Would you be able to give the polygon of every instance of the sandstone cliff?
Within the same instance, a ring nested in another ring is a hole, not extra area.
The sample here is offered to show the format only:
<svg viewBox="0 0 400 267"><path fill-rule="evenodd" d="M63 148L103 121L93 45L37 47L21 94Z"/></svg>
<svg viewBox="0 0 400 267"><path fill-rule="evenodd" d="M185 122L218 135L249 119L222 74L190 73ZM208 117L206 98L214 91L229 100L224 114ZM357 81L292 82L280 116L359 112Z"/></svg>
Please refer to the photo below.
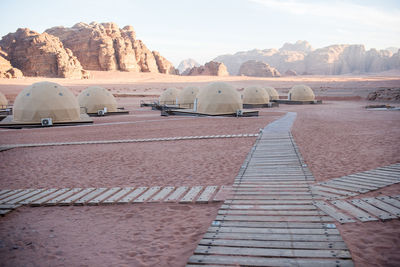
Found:
<svg viewBox="0 0 400 267"><path fill-rule="evenodd" d="M204 66L194 67L191 69L186 71L181 75L195 76L199 75L218 76L229 76L229 74L227 70L225 65L223 63L211 61L211 62L206 63Z"/></svg>
<svg viewBox="0 0 400 267"><path fill-rule="evenodd" d="M74 78L87 78L88 74L82 67L78 60L69 49L65 49L63 45L57 37L50 35L46 33L40 34L25 28L23 29L18 29L15 33L11 33L3 37L0 42L0 46L8 55L11 65L21 70L25 76L42 76L51 77Z"/></svg>
<svg viewBox="0 0 400 267"><path fill-rule="evenodd" d="M6 53L0 49L0 78L18 78L23 77L23 73L18 69L17 68L13 68L10 62L6 59L7 57L7 53Z"/></svg>
<svg viewBox="0 0 400 267"><path fill-rule="evenodd" d="M239 72L238 74L240 75L258 77L279 77L280 73L274 68L265 63L258 61L254 60L250 60L245 62L240 66Z"/></svg>
<svg viewBox="0 0 400 267"><path fill-rule="evenodd" d="M294 44L287 43L280 49L251 50L237 53L233 55L224 55L216 57L214 60L225 64L230 74L237 75L241 64L249 60L255 60L263 62L277 69L279 72L284 73L288 70L292 70L298 73L333 75L352 73L358 73L379 72L393 69L400 68L400 62L398 53L393 54L390 50L380 50L372 49L367 51L363 45L333 45L318 49L313 50L310 44L305 41L299 41Z"/></svg>
<svg viewBox="0 0 400 267"><path fill-rule="evenodd" d="M84 68L90 70L101 70L105 71L112 70L117 70L137 72L146 72L176 74L172 64L163 57L156 51L151 52L141 40L136 39L136 35L132 26L126 26L121 29L114 23L99 23L93 22L89 24L83 23L76 23L72 28L60 27L54 27L46 30L47 33L59 37L64 46L72 50L81 63Z"/></svg>

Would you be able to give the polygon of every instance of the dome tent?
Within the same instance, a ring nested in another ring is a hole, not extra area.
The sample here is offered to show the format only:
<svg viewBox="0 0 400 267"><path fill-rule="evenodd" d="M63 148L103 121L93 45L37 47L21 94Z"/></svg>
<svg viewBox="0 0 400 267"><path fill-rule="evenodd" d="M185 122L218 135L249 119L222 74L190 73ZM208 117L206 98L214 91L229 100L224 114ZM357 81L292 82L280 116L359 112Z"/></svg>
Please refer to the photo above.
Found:
<svg viewBox="0 0 400 267"><path fill-rule="evenodd" d="M197 96L197 112L203 114L213 115L226 114L236 114L237 110L241 110L243 107L241 97L239 93L230 85L226 83L222 82L216 82L208 85L200 90Z"/></svg>
<svg viewBox="0 0 400 267"><path fill-rule="evenodd" d="M309 86L303 85L294 85L290 90L288 94L288 100L293 101L313 101L315 100L315 96L312 90Z"/></svg>
<svg viewBox="0 0 400 267"><path fill-rule="evenodd" d="M199 91L199 88L197 87L186 87L179 93L178 98L178 103L180 108L193 108L193 105L197 95Z"/></svg>
<svg viewBox="0 0 400 267"><path fill-rule="evenodd" d="M162 105L175 105L178 97L179 92L177 89L173 88L168 88L160 95L159 100L159 104Z"/></svg>
<svg viewBox="0 0 400 267"><path fill-rule="evenodd" d="M5 109L7 107L8 103L8 101L4 94L0 92L0 109Z"/></svg>
<svg viewBox="0 0 400 267"><path fill-rule="evenodd" d="M107 113L118 112L117 103L115 98L109 91L102 87L98 86L92 86L87 88L80 93L78 97L78 101L80 106L85 108L87 113L93 113L97 114L98 110L104 110L104 108L107 108Z"/></svg>
<svg viewBox="0 0 400 267"><path fill-rule="evenodd" d="M275 100L279 100L279 95L275 88L269 86L265 86L267 87L264 87L264 90L268 93L270 101Z"/></svg>
<svg viewBox="0 0 400 267"><path fill-rule="evenodd" d="M264 90L258 87L247 87L249 88L245 88L243 94L243 104L246 105L260 105L269 103L269 97L268 93Z"/></svg>
<svg viewBox="0 0 400 267"><path fill-rule="evenodd" d="M41 126L41 120L45 118L51 118L53 124L59 124L84 123L93 122L86 114L80 114L80 108L77 100L70 90L56 83L50 82L39 82L31 85L22 90L18 95L15 100L13 108L13 114L1 121L1 126L7 127L28 126Z"/></svg>

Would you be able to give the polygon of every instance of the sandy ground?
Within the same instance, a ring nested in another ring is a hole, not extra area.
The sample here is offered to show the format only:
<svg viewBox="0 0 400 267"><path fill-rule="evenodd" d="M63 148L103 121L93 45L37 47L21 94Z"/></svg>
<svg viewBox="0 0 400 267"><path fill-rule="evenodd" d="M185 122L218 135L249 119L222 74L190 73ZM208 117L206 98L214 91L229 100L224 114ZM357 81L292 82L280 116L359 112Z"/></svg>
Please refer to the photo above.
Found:
<svg viewBox="0 0 400 267"><path fill-rule="evenodd" d="M57 79L46 79L59 82L77 93L88 85L100 84L112 90L116 94L144 96L148 98L126 97L118 99L119 104L132 111L132 115L96 118L93 126L20 130L0 130L0 140L1 144L63 141L106 140L212 134L254 133L282 115L287 111L296 111L298 115L293 130L294 137L306 162L318 181L329 179L394 163L400 162L400 152L397 145L400 140L400 117L397 111L368 111L363 108L368 102L354 101L376 87L400 87L399 76L384 77L380 76L357 77L350 76L275 78L258 79L242 77L180 77L140 74L127 77L126 73L111 73L93 72L93 79L84 81ZM200 205L146 204L100 207L72 207L32 208L24 207L0 219L0 257L4 266L101 266L120 265L143 266L184 266L204 233L216 215L219 204ZM244 159L254 142L255 138L229 139L163 142L117 145L95 145L16 149L0 152L0 187L19 188L53 186L125 186L231 184ZM238 88L250 85L271 84L284 94L292 84L303 83L312 85L318 96L326 99L323 105L294 106L282 105L278 108L262 110L259 118L161 118L157 112L139 108L139 100L152 98L168 86L182 88L188 85L202 85L213 80L226 80ZM400 244L399 220L383 222L349 224L338 226L353 256L356 266L398 266L400 262L398 251ZM12 99L24 86L40 79L36 77L19 80L0 80L0 90ZM400 194L400 186L394 185L365 195L367 196ZM333 101L341 98L348 101Z"/></svg>

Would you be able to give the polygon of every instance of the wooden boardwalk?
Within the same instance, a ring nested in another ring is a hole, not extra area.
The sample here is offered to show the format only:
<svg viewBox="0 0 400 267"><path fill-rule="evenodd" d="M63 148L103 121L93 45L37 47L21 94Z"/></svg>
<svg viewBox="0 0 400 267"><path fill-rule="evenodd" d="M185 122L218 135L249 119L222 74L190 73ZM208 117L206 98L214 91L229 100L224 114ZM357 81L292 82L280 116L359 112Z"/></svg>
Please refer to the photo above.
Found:
<svg viewBox="0 0 400 267"><path fill-rule="evenodd" d="M285 117L268 125L260 135L241 168L233 186L233 195L225 201L211 225L188 262L187 266L204 265L212 266L216 265L277 266L353 266L350 254L341 236L334 223L334 219L313 204L322 198L311 193L310 184L315 180L301 157L296 145L290 132L290 128L295 118L296 113L288 113Z"/></svg>

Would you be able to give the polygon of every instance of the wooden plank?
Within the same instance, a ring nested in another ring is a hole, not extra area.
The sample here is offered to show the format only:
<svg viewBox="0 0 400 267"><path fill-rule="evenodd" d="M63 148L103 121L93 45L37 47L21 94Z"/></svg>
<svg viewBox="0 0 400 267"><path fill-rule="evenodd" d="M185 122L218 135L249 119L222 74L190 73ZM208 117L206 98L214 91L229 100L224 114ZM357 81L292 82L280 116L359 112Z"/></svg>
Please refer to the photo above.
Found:
<svg viewBox="0 0 400 267"><path fill-rule="evenodd" d="M142 203L144 202L161 189L157 185L156 187L152 187L150 188L140 196L132 202L137 203Z"/></svg>
<svg viewBox="0 0 400 267"><path fill-rule="evenodd" d="M202 190L203 186L193 186L189 191L179 202L180 203L187 203L192 202L199 192Z"/></svg>
<svg viewBox="0 0 400 267"><path fill-rule="evenodd" d="M113 195L102 202L102 204L111 204L116 202L125 195L132 191L135 188L133 187L123 187L122 190Z"/></svg>
<svg viewBox="0 0 400 267"><path fill-rule="evenodd" d="M370 179L366 178L353 177L347 176L345 176L339 179L346 179L352 181L357 181L371 184L371 185L379 187L386 186L392 184L391 182L385 182L383 181ZM339 180L338 178L337 180Z"/></svg>
<svg viewBox="0 0 400 267"><path fill-rule="evenodd" d="M249 221L270 222L278 222L282 221L293 222L330 222L333 220L328 216L275 216L252 216L246 215L248 216L242 215L244 216L238 215L217 215L216 220L245 221Z"/></svg>
<svg viewBox="0 0 400 267"><path fill-rule="evenodd" d="M311 192L305 191L265 191L259 190L261 191L235 191L235 196L250 195L264 195L262 196L269 195L304 195L309 196Z"/></svg>
<svg viewBox="0 0 400 267"><path fill-rule="evenodd" d="M340 235L339 231L335 228L336 229L327 229L321 228L315 229L293 228L270 228L264 227L260 228L250 227L240 227L218 226L212 226L208 228L207 232L231 233L248 233L279 234L303 234L308 235L313 234L328 235L326 234L333 235Z"/></svg>
<svg viewBox="0 0 400 267"><path fill-rule="evenodd" d="M203 238L214 239L222 239L253 240L276 241L299 241L305 242L322 241L343 241L340 235L336 235L316 234L318 235L310 234L281 234L259 233L222 233L218 232L214 233L210 232L205 233Z"/></svg>
<svg viewBox="0 0 400 267"><path fill-rule="evenodd" d="M4 197L1 195L5 195L7 193L13 191L10 189L3 189L5 190L0 190L0 199Z"/></svg>
<svg viewBox="0 0 400 267"><path fill-rule="evenodd" d="M355 177L363 179L369 179L377 181L389 183L394 184L392 183L396 183L399 181L395 178L385 177L378 175L368 174L362 173L359 173L355 174L349 175L349 177Z"/></svg>
<svg viewBox="0 0 400 267"><path fill-rule="evenodd" d="M374 186L370 186L358 184L353 183L349 181L337 181L333 179L334 180L329 180L328 184L333 184L342 185L355 188L356 189L360 190L364 189L370 190L374 190L378 189L378 188Z"/></svg>
<svg viewBox="0 0 400 267"><path fill-rule="evenodd" d="M277 249L281 248L304 249L348 249L344 242L336 241L338 242L331 242L333 241L327 242L319 241L307 242L285 241L271 241L249 240L235 240L213 239L203 239L199 241L199 245L204 245L208 246L212 245L217 246L243 247L252 248L277 248Z"/></svg>
<svg viewBox="0 0 400 267"><path fill-rule="evenodd" d="M262 215L283 216L292 216L296 215L303 216L308 216L312 215L317 216L320 214L320 210L242 210L224 209L220 209L218 212L219 215Z"/></svg>
<svg viewBox="0 0 400 267"><path fill-rule="evenodd" d="M311 200L315 198L310 194L308 195L236 195L236 194L232 197L227 199L238 200Z"/></svg>
<svg viewBox="0 0 400 267"><path fill-rule="evenodd" d="M389 196L381 196L379 197L375 197L378 199L382 201L398 208L400 208L400 201L396 199Z"/></svg>
<svg viewBox="0 0 400 267"><path fill-rule="evenodd" d="M341 223L344 223L355 222L352 218L340 212L335 208L327 204L326 202L322 201L315 201L314 204L324 212Z"/></svg>
<svg viewBox="0 0 400 267"><path fill-rule="evenodd" d="M211 225L221 227L236 227L259 228L292 228L321 229L335 229L336 225L335 224L319 222L260 222L252 221L254 222L246 221L222 221L214 220Z"/></svg>
<svg viewBox="0 0 400 267"><path fill-rule="evenodd" d="M400 217L400 209L395 207L380 200L375 198L362 198L362 200L378 208L388 212L399 217Z"/></svg>
<svg viewBox="0 0 400 267"><path fill-rule="evenodd" d="M379 220L369 214L358 208L352 205L345 201L337 200L336 201L332 201L331 203L341 209L344 210L352 215L356 218L363 222L371 221L375 221Z"/></svg>
<svg viewBox="0 0 400 267"><path fill-rule="evenodd" d="M203 255L194 255L189 258L189 263L214 264L235 264L235 266L274 266L281 267L294 266L305 267L303 266L312 267L338 267L336 266L345 267L353 267L354 265L351 260L331 259L298 259L278 258L256 257L249 257L227 256Z"/></svg>
<svg viewBox="0 0 400 267"><path fill-rule="evenodd" d="M12 194L0 201L0 204L8 203L8 202L13 200L14 199L18 198L31 192L35 190L33 189L27 189L18 191L14 194Z"/></svg>
<svg viewBox="0 0 400 267"><path fill-rule="evenodd" d="M200 196L198 198L196 201L196 203L208 203L214 193L217 189L219 187L215 186L207 186Z"/></svg>
<svg viewBox="0 0 400 267"><path fill-rule="evenodd" d="M369 171L361 173L364 175L369 175L373 177L378 177L384 179L392 180L393 181L397 181L399 179L397 174L393 174L385 172L377 171Z"/></svg>
<svg viewBox="0 0 400 267"><path fill-rule="evenodd" d="M15 204L26 199L35 195L45 190L46 189L36 189L38 190L34 190L27 194L25 194L17 198L15 198L6 202L9 204Z"/></svg>
<svg viewBox="0 0 400 267"><path fill-rule="evenodd" d="M345 250L318 250L286 249L275 249L255 248L251 248L241 247L241 248L221 246L205 246L199 245L195 250L194 254L215 254L224 255L247 256L256 256L271 257L306 258L308 257L313 258L335 258L350 259L351 257L349 252Z"/></svg>
<svg viewBox="0 0 400 267"><path fill-rule="evenodd" d="M187 191L188 187L186 186L183 186L179 187L170 195L163 201L167 202L171 202L176 201Z"/></svg>
<svg viewBox="0 0 400 267"><path fill-rule="evenodd" d="M109 189L107 188L98 188L92 191L88 194L77 200L72 204L76 205L83 205L100 194L101 194L107 190Z"/></svg>
<svg viewBox="0 0 400 267"><path fill-rule="evenodd" d="M112 195L122 189L119 187L114 187L104 192L93 199L87 202L88 205L97 205Z"/></svg>
<svg viewBox="0 0 400 267"><path fill-rule="evenodd" d="M318 195L328 198L337 198L344 197L344 196L336 194L320 191L316 190L312 190L312 193Z"/></svg>
<svg viewBox="0 0 400 267"><path fill-rule="evenodd" d="M378 184L372 181L368 180L358 180L355 178L347 177L343 177L341 178L335 179L335 181L345 182L349 182L355 184L365 186L377 187L379 188L383 186L384 186L388 185L386 184L383 185L382 183Z"/></svg>
<svg viewBox="0 0 400 267"><path fill-rule="evenodd" d="M54 188L52 189L48 189L43 191L38 194L36 194L33 196L24 200L19 202L19 204L29 204L34 201L36 201L44 197L57 191L59 189Z"/></svg>
<svg viewBox="0 0 400 267"><path fill-rule="evenodd" d="M400 173L399 171L395 171L379 170L375 169L375 170L364 172L366 173L370 173L377 174L385 176L393 177L399 179L400 179Z"/></svg>
<svg viewBox="0 0 400 267"><path fill-rule="evenodd" d="M0 216L4 216L14 210L10 209L0 209Z"/></svg>
<svg viewBox="0 0 400 267"><path fill-rule="evenodd" d="M334 193L339 195L350 196L354 196L359 194L351 192L350 191L340 190L332 188L321 186L315 185L317 186L311 186L311 190L316 189L317 191L321 191Z"/></svg>
<svg viewBox="0 0 400 267"><path fill-rule="evenodd" d="M77 193L83 189L81 188L74 188L50 200L45 203L46 206L56 205L59 202Z"/></svg>
<svg viewBox="0 0 400 267"><path fill-rule="evenodd" d="M62 188L64 189L60 189L42 198L35 200L30 203L31 206L39 206L52 199L70 190L69 188Z"/></svg>
<svg viewBox="0 0 400 267"><path fill-rule="evenodd" d="M280 205L295 204L293 205L300 204L298 205L305 204L309 204L313 203L313 199L311 198L307 200L290 200L292 199L286 200L288 199L280 200L275 199L263 200L259 200L243 199L239 199L227 200L225 203L228 201L231 204L245 204L264 205Z"/></svg>
<svg viewBox="0 0 400 267"><path fill-rule="evenodd" d="M80 191L78 193L74 194L59 202L57 203L60 205L69 205L71 204L80 198L87 194L88 194L96 189L97 188L87 188Z"/></svg>
<svg viewBox="0 0 400 267"><path fill-rule="evenodd" d="M346 186L340 185L332 183L324 182L318 184L320 185L333 188L342 189L349 191L361 193L365 193L371 191L369 190L362 189Z"/></svg>
<svg viewBox="0 0 400 267"><path fill-rule="evenodd" d="M130 202L142 193L147 190L147 187L138 187L133 191L125 196L116 203L128 203Z"/></svg>
<svg viewBox="0 0 400 267"><path fill-rule="evenodd" d="M17 190L12 190L6 193L1 196L0 197L0 203L1 203L3 199L8 198L8 197L18 193L24 191L23 189L15 189Z"/></svg>
<svg viewBox="0 0 400 267"><path fill-rule="evenodd" d="M396 216L388 213L373 206L366 202L359 199L355 199L357 200L351 200L350 202L354 205L360 208L377 217L382 220L394 219L397 218Z"/></svg>
<svg viewBox="0 0 400 267"><path fill-rule="evenodd" d="M0 210L12 210L17 208L21 206L20 204L1 204L0 206Z"/></svg>
<svg viewBox="0 0 400 267"><path fill-rule="evenodd" d="M233 209L245 210L249 209L260 210L314 210L317 208L313 205L229 205L223 204L220 209L228 209L235 210Z"/></svg>
<svg viewBox="0 0 400 267"><path fill-rule="evenodd" d="M169 187L165 187L158 193L150 199L150 202L156 202L161 201L169 194L175 189L175 187L167 186Z"/></svg>

